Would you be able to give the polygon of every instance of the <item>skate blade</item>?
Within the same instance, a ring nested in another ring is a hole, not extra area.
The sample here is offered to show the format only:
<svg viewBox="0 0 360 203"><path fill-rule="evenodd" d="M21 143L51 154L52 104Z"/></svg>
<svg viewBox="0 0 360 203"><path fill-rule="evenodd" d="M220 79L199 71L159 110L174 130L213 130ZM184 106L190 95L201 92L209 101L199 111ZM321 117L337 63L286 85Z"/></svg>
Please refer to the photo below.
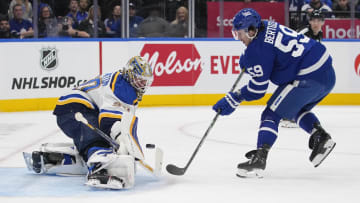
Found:
<svg viewBox="0 0 360 203"><path fill-rule="evenodd" d="M263 174L264 170L260 169L255 169L251 171L249 171L242 169L238 169L238 171L236 175L237 177L244 178L263 178Z"/></svg>
<svg viewBox="0 0 360 203"><path fill-rule="evenodd" d="M124 188L123 184L119 181L115 180L111 180L107 183L109 184L101 184L99 180L90 180L84 184L90 187L104 189L113 189L117 190L124 189Z"/></svg>
<svg viewBox="0 0 360 203"><path fill-rule="evenodd" d="M319 154L316 156L314 158L311 162L313 163L314 167L317 167L324 161L334 148L336 144L333 140L332 141L331 139L327 141L324 146L325 150L325 152L321 154Z"/></svg>

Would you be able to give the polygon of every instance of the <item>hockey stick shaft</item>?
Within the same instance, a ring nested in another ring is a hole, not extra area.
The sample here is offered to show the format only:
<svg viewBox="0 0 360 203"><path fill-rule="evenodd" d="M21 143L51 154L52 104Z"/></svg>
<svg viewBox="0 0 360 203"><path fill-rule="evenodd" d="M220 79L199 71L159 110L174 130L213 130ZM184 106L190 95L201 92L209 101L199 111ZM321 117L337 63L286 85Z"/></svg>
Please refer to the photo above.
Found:
<svg viewBox="0 0 360 203"><path fill-rule="evenodd" d="M89 123L88 122L86 118L81 114L83 113L78 112L76 113L75 114L75 119L80 122L81 122L97 133L107 141L111 144L114 149L118 150L120 146L119 145L118 143L117 143L102 131L99 129L95 127Z"/></svg>
<svg viewBox="0 0 360 203"><path fill-rule="evenodd" d="M75 119L80 122L81 122L97 133L112 145L112 146L116 151L119 149L120 145L117 143L111 138L101 130L95 127L89 123L88 123L87 119L83 116L81 112L77 112L76 114L75 112ZM144 162L144 161L141 160L139 161L142 166L152 173L156 175L155 172L155 171L151 166Z"/></svg>
<svg viewBox="0 0 360 203"><path fill-rule="evenodd" d="M202 145L208 134L214 125L218 118L220 114L220 112L218 111L206 131L196 148L189 160L184 168L180 168L175 166L176 165L168 164L166 168L168 172L174 175L183 175L186 171L192 162L197 153ZM230 92L234 91L240 80L242 78L245 71L245 68L242 68L241 72L235 81L233 85L230 90Z"/></svg>

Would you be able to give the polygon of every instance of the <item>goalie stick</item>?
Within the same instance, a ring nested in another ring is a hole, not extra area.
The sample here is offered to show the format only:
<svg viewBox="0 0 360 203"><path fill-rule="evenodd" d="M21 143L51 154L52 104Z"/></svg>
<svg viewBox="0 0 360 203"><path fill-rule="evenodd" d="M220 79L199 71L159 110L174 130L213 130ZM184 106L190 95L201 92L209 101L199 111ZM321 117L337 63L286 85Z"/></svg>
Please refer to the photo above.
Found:
<svg viewBox="0 0 360 203"><path fill-rule="evenodd" d="M166 170L171 174L181 176L179 175L184 175L195 156L202 145L209 132L212 128L214 125L220 114L220 112L218 111L212 121L210 125L207 129L205 133L200 141L192 155L187 163L185 167L182 168L177 166L173 164L169 164L166 166ZM231 92L234 90L242 77L245 71L245 68L242 68L241 72L234 83L230 91Z"/></svg>
<svg viewBox="0 0 360 203"><path fill-rule="evenodd" d="M116 151L118 150L120 146L119 145L116 141L109 137L109 136L99 129L88 123L87 119L83 116L81 112L77 112L76 114L75 112L75 119L80 122L81 122L97 133L107 141L111 144L111 145ZM153 175L158 177L160 174L162 162L163 153L161 149L157 148L156 149L156 156L159 157L160 160L155 160L155 168L152 167L148 164L142 160L138 160L141 166Z"/></svg>

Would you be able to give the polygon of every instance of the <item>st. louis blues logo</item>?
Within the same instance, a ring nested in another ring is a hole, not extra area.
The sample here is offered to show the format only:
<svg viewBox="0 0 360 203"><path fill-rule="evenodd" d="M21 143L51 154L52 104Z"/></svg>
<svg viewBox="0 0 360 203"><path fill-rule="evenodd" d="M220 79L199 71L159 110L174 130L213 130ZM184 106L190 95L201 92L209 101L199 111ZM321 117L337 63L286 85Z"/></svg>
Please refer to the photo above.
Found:
<svg viewBox="0 0 360 203"><path fill-rule="evenodd" d="M41 50L41 56L40 63L41 67L45 70L52 70L56 68L57 64L57 50L54 48L44 48L42 49Z"/></svg>

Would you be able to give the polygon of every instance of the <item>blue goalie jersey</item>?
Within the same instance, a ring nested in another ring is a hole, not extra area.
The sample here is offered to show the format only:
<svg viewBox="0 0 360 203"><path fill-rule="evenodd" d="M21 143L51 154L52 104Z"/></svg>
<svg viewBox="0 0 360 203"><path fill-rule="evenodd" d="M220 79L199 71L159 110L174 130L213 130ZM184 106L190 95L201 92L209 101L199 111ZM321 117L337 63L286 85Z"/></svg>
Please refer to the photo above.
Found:
<svg viewBox="0 0 360 203"><path fill-rule="evenodd" d="M241 89L241 94L244 99L248 101L259 99L265 95L270 81L276 85L282 85L287 84L295 80L305 78L310 76L314 78L314 74L321 72L322 68L326 67L324 63L331 63L331 58L324 45L310 38L276 22L272 21L263 21L264 29L261 29L258 34L247 47L243 55L241 56L239 64L252 77L248 84Z"/></svg>

